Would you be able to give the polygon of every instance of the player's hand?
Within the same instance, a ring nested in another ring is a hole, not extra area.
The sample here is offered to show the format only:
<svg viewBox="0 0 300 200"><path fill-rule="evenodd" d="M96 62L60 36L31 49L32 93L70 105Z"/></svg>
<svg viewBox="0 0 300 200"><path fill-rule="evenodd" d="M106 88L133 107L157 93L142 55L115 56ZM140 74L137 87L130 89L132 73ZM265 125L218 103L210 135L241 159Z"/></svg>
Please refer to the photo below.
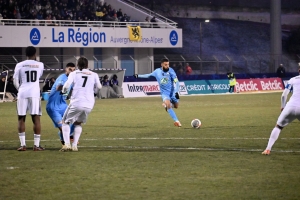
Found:
<svg viewBox="0 0 300 200"><path fill-rule="evenodd" d="M63 93L64 92L60 91L60 95L67 96L69 94L67 92Z"/></svg>
<svg viewBox="0 0 300 200"><path fill-rule="evenodd" d="M132 75L136 78L138 78L138 74L136 74Z"/></svg>
<svg viewBox="0 0 300 200"><path fill-rule="evenodd" d="M58 85L60 86L57 86L56 90L57 88L57 91L61 91L63 87L63 85Z"/></svg>
<svg viewBox="0 0 300 200"><path fill-rule="evenodd" d="M176 99L180 99L178 92L177 93L176 91L175 96Z"/></svg>

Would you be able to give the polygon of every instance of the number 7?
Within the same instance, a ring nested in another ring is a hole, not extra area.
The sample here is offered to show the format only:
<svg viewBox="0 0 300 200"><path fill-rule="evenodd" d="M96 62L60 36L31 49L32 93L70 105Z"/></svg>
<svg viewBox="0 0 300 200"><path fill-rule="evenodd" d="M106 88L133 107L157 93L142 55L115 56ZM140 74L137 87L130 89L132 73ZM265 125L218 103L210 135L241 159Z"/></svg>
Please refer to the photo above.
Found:
<svg viewBox="0 0 300 200"><path fill-rule="evenodd" d="M82 76L82 77L84 80L82 87L85 87L88 77L89 76Z"/></svg>

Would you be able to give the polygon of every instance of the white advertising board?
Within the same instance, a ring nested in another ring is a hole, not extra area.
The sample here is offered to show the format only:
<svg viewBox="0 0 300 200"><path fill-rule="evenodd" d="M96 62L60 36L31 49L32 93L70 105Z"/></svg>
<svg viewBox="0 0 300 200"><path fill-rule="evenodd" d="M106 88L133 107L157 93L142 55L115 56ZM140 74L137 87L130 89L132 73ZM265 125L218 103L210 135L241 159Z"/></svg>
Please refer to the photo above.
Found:
<svg viewBox="0 0 300 200"><path fill-rule="evenodd" d="M157 82L125 82L122 84L123 94L125 98L130 97L143 97L156 95L160 95L160 90L159 86ZM186 95L188 94L184 82L180 82L180 95Z"/></svg>
<svg viewBox="0 0 300 200"><path fill-rule="evenodd" d="M182 47L182 29L172 29L150 28L142 28L141 30L142 40L138 42L129 40L129 30L127 27L121 28L95 27L61 27L39 26L1 26L0 37L0 47L25 47L29 46L44 47L116 47L120 48L124 47L147 48L178 48Z"/></svg>

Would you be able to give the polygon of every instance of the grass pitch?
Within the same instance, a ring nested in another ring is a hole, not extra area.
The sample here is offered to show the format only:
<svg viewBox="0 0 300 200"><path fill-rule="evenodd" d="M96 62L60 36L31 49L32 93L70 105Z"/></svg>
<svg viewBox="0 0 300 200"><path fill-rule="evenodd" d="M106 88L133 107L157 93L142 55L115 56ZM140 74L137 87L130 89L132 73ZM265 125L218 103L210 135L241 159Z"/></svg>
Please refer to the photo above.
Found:
<svg viewBox="0 0 300 200"><path fill-rule="evenodd" d="M118 99L98 100L88 120L87 124L83 126L83 132L80 139L79 152L58 152L61 146L55 129L45 111L45 102L43 102L42 131L42 138L41 145L46 147L45 152L34 152L30 149L33 144L33 136L31 118L27 117L26 128L27 152L21 152L15 151L19 144L17 132L17 118L15 108L15 103L4 103L0 105L0 199L109 199L236 199L300 199L300 149L299 122L295 121L284 129L274 147L270 156L264 156L259 153L266 147L270 133L274 126L280 113L280 93L266 94L215 95L180 97L180 107L175 112L184 127L180 128L174 127L172 120L162 107L160 97L125 99ZM190 122L194 118L199 118L202 122L202 126L199 130L191 128Z"/></svg>

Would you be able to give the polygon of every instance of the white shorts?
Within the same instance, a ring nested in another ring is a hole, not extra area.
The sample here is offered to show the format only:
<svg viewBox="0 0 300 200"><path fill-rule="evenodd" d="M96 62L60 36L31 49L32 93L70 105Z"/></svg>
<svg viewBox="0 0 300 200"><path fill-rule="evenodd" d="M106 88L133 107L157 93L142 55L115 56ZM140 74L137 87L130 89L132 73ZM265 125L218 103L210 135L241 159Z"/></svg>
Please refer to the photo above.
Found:
<svg viewBox="0 0 300 200"><path fill-rule="evenodd" d="M92 109L81 107L74 107L70 105L69 105L65 112L62 120L64 123L68 123L72 124L77 121L77 122L86 123L88 116Z"/></svg>
<svg viewBox="0 0 300 200"><path fill-rule="evenodd" d="M27 110L28 111L30 115L42 115L41 106L41 101L39 97L35 98L26 98L22 99L22 98L17 100L17 112L18 116L25 116L27 114Z"/></svg>
<svg viewBox="0 0 300 200"><path fill-rule="evenodd" d="M297 119L300 121L300 107L288 106L286 106L283 110L278 118L277 123L279 126L284 127L286 126L294 120Z"/></svg>

